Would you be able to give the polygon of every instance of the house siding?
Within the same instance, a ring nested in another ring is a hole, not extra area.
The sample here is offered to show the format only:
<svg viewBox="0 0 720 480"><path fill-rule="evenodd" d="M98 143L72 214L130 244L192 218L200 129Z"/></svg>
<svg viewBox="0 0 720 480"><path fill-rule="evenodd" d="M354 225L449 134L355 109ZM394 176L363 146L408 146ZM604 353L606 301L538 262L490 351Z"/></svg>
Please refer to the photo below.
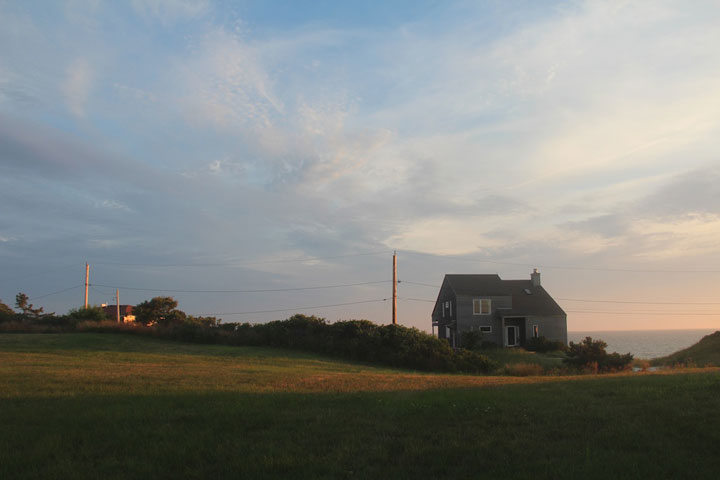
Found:
<svg viewBox="0 0 720 480"><path fill-rule="evenodd" d="M502 338L502 332L500 326L500 312L505 309L512 308L512 298L508 296L500 296L462 295L457 297L457 319L458 331L462 332L471 330L481 326L492 326L492 333L483 333L483 341L493 342L499 345L503 345ZM489 315L473 315L473 299L487 299L491 300L491 310Z"/></svg>
<svg viewBox="0 0 720 480"><path fill-rule="evenodd" d="M432 314L432 321L437 322L438 334L438 338L447 339L452 346L453 343L452 336L447 337L446 327L450 325L456 320L458 315L457 308L457 302L455 294L445 281L442 286ZM452 314L446 310L444 317L443 315L443 306L446 301L450 301L452 306ZM456 327L451 326L452 330Z"/></svg>
<svg viewBox="0 0 720 480"><path fill-rule="evenodd" d="M552 341L559 341L566 345L567 345L567 320L566 315L546 316L536 316L528 315L526 318L526 334L528 339L532 337L533 330L532 332L533 325L538 325L539 331L539 335L544 337Z"/></svg>

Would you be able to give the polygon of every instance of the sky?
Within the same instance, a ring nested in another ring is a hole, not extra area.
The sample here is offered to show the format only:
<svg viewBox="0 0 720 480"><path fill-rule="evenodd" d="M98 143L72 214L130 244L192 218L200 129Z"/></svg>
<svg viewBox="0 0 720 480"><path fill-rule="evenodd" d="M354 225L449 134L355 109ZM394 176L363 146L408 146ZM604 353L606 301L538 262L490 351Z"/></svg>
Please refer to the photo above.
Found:
<svg viewBox="0 0 720 480"><path fill-rule="evenodd" d="M0 0L0 299L11 306L18 291L27 293L35 305L60 314L83 304L86 261L90 264L90 304L114 303L117 288L122 304L135 304L158 295L172 295L188 314L221 316L225 322L263 322L305 312L334 320L365 318L381 324L391 322L392 252L398 253L398 322L430 332L432 307L445 273L496 273L505 279L525 279L538 267L544 286L568 314L568 330L616 330L720 328L720 6L715 1L457 1L338 2L334 1L89 0L25 1Z"/></svg>

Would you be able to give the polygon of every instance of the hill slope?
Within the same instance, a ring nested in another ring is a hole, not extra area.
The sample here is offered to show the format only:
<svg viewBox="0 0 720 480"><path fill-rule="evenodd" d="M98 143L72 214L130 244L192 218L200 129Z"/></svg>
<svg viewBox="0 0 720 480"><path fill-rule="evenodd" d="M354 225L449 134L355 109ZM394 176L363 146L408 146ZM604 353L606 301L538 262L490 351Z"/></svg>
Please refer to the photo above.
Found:
<svg viewBox="0 0 720 480"><path fill-rule="evenodd" d="M652 365L684 365L707 366L720 366L720 330L704 337L696 344L667 356L652 360Z"/></svg>
<svg viewBox="0 0 720 480"><path fill-rule="evenodd" d="M0 335L0 478L435 478L716 478L720 463L715 447L720 441L720 372L716 369L695 373L540 380L524 384L498 384L503 382L534 381L526 379L428 375L369 367L272 349L186 344L122 335L70 334L62 335Z"/></svg>

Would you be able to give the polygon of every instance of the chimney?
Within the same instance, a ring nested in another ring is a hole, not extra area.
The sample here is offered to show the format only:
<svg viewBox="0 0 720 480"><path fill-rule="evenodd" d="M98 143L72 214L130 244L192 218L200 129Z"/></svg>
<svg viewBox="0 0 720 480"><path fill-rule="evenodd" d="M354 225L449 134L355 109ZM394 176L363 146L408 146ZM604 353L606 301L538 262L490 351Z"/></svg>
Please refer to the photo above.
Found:
<svg viewBox="0 0 720 480"><path fill-rule="evenodd" d="M537 287L541 286L541 282L540 271L539 273L536 267L531 274L531 279L533 287Z"/></svg>

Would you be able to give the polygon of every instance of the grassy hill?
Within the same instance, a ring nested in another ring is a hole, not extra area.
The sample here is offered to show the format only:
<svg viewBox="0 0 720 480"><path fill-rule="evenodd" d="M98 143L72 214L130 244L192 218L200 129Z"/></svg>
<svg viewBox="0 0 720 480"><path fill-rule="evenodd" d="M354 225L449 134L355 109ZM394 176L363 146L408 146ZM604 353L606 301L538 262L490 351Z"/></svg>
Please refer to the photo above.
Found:
<svg viewBox="0 0 720 480"><path fill-rule="evenodd" d="M720 465L715 446L720 442L720 370L690 371L680 374L628 374L605 377L490 377L427 374L371 367L293 352L261 348L185 344L132 336L93 334L37 335L0 335L0 478L547 478L715 478Z"/></svg>
<svg viewBox="0 0 720 480"><path fill-rule="evenodd" d="M705 336L697 343L687 348L674 353L670 355L651 360L653 365L683 365L706 366L720 366L720 331L717 331L712 334Z"/></svg>

